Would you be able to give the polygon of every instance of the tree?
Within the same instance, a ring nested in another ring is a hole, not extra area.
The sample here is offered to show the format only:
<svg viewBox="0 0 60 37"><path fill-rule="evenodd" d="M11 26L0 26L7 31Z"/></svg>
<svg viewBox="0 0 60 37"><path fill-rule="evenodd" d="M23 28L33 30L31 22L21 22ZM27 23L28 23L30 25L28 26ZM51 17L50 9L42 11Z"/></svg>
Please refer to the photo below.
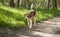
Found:
<svg viewBox="0 0 60 37"><path fill-rule="evenodd" d="M58 6L59 8L60 6L60 0L57 0Z"/></svg>
<svg viewBox="0 0 60 37"><path fill-rule="evenodd" d="M26 7L29 8L30 6L29 0L26 0L26 5L27 3Z"/></svg>
<svg viewBox="0 0 60 37"><path fill-rule="evenodd" d="M53 0L53 9L57 8L57 0Z"/></svg>
<svg viewBox="0 0 60 37"><path fill-rule="evenodd" d="M51 0L48 0L48 8L49 10L50 1Z"/></svg>
<svg viewBox="0 0 60 37"><path fill-rule="evenodd" d="M16 0L15 7L19 7L19 4L20 0Z"/></svg>
<svg viewBox="0 0 60 37"><path fill-rule="evenodd" d="M6 2L6 0L0 0L0 1L4 6Z"/></svg>
<svg viewBox="0 0 60 37"><path fill-rule="evenodd" d="M10 0L9 4L10 4L11 7L15 7L14 0Z"/></svg>
<svg viewBox="0 0 60 37"><path fill-rule="evenodd" d="M31 7L30 6L29 0L22 0L22 5L27 8Z"/></svg>

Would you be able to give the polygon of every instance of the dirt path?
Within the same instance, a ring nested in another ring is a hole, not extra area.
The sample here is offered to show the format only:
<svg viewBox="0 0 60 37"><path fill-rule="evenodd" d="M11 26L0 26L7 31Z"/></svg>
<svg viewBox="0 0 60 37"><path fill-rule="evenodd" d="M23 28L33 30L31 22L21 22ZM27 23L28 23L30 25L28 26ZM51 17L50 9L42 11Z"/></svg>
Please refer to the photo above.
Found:
<svg viewBox="0 0 60 37"><path fill-rule="evenodd" d="M36 27L30 30L29 30L25 28L26 29L21 29L11 30L7 28L0 28L0 37L60 37L60 17L54 17L54 18L46 20L47 21L42 21L39 23L37 23Z"/></svg>

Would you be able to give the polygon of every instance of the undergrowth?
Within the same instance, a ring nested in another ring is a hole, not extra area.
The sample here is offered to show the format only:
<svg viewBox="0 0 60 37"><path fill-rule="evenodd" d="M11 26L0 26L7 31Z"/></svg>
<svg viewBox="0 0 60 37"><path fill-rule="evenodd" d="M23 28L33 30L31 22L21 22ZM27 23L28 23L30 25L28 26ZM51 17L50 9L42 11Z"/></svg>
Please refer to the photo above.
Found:
<svg viewBox="0 0 60 37"><path fill-rule="evenodd" d="M24 14L28 12L30 10L28 9L21 8L17 9L19 8L14 8L2 6L0 6L0 27L4 27L13 28L19 28L27 26L27 22L24 18ZM48 10L49 9L35 9L36 13L36 18L37 22L45 19L51 18L55 16L60 16L60 10L58 10L54 9L56 10L52 9Z"/></svg>

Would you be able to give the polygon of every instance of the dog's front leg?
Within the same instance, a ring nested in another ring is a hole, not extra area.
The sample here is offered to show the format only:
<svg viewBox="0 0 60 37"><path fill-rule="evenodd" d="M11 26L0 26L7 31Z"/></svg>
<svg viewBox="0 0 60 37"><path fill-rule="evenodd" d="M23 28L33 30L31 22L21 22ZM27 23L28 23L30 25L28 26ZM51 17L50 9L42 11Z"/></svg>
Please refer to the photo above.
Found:
<svg viewBox="0 0 60 37"><path fill-rule="evenodd" d="M32 20L30 18L30 23L29 28L32 28Z"/></svg>
<svg viewBox="0 0 60 37"><path fill-rule="evenodd" d="M30 22L29 19L27 19L28 27L30 26Z"/></svg>
<svg viewBox="0 0 60 37"><path fill-rule="evenodd" d="M30 27L30 21L26 21L28 22L28 27Z"/></svg>
<svg viewBox="0 0 60 37"><path fill-rule="evenodd" d="M34 26L36 26L36 17L34 17Z"/></svg>

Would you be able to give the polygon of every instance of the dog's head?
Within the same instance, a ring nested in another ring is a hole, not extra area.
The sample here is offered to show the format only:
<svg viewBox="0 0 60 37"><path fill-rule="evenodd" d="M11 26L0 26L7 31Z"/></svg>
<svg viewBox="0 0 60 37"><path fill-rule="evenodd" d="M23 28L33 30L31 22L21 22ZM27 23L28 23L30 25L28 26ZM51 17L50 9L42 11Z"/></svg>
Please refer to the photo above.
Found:
<svg viewBox="0 0 60 37"><path fill-rule="evenodd" d="M24 19L27 20L27 17L25 13L24 15Z"/></svg>
<svg viewBox="0 0 60 37"><path fill-rule="evenodd" d="M24 14L24 18L27 19L27 18L30 19L36 15L34 10L30 10L29 12Z"/></svg>

